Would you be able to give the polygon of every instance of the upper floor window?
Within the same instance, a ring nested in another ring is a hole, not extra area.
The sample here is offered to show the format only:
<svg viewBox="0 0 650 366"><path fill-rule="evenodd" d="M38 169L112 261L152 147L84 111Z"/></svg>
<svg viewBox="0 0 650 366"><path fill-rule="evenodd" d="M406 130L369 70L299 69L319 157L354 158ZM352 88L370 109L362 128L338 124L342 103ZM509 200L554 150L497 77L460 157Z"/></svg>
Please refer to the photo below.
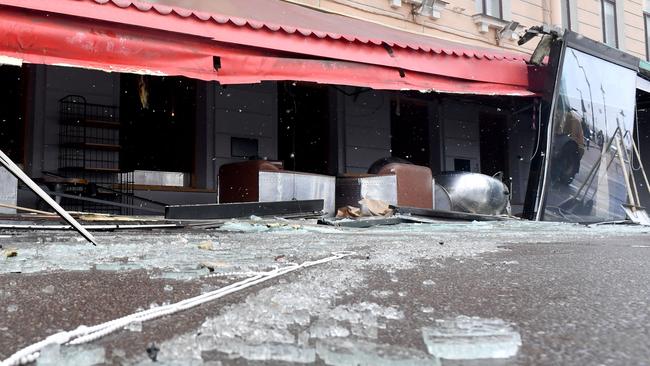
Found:
<svg viewBox="0 0 650 366"><path fill-rule="evenodd" d="M572 30L572 21L573 23L572 15L572 11L573 5L571 0L563 0L562 3L563 26L565 29Z"/></svg>
<svg viewBox="0 0 650 366"><path fill-rule="evenodd" d="M471 16L478 28L479 32L482 34L487 34L492 29L498 31L503 30L505 26L509 24L508 22L511 18L511 7L510 0L475 0L475 4L477 13Z"/></svg>
<svg viewBox="0 0 650 366"><path fill-rule="evenodd" d="M482 11L483 14L486 15L501 19L503 19L503 7L502 0L478 0L481 1Z"/></svg>
<svg viewBox="0 0 650 366"><path fill-rule="evenodd" d="M650 61L650 13L646 12L644 12L645 33L646 53L646 60Z"/></svg>
<svg viewBox="0 0 650 366"><path fill-rule="evenodd" d="M613 47L618 47L617 24L616 4L614 0L601 0L602 8L603 36L604 43Z"/></svg>

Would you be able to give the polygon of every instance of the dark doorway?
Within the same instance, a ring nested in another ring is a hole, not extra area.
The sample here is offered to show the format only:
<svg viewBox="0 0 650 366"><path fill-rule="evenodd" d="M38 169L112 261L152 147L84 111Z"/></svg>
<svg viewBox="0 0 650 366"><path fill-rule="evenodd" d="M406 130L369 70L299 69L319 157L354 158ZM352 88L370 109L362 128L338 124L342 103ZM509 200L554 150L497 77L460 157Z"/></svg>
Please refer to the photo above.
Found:
<svg viewBox="0 0 650 366"><path fill-rule="evenodd" d="M121 81L120 116L122 124L120 139L123 149L120 157L122 169L127 171L136 170L147 170L185 172L193 172L195 115L196 111L196 81L179 77L159 77L122 74Z"/></svg>
<svg viewBox="0 0 650 366"><path fill-rule="evenodd" d="M391 142L392 156L405 159L417 165L430 166L430 152L428 110L428 106L426 102L408 99L396 99L391 102Z"/></svg>
<svg viewBox="0 0 650 366"><path fill-rule="evenodd" d="M0 109L0 149L12 159L15 163L24 163L24 90L24 73L21 67L2 65L0 69L0 102L2 106Z"/></svg>
<svg viewBox="0 0 650 366"><path fill-rule="evenodd" d="M321 174L336 174L335 161L331 161L330 156L331 127L330 120L329 89L325 86L282 82L278 83L279 93L278 156L280 160L284 162L284 169Z"/></svg>
<svg viewBox="0 0 650 366"><path fill-rule="evenodd" d="M483 113L479 115L480 157L481 173L492 176L501 171L504 177L509 177L508 150L508 141L507 118L501 115Z"/></svg>
<svg viewBox="0 0 650 366"><path fill-rule="evenodd" d="M647 171L650 167L650 93L639 90L637 90L637 124L635 132L634 141L638 145L637 147L642 159L643 169L640 169L640 165L635 153L633 163L632 162L634 176L641 205L645 207L650 207L650 194L645 183L645 178L642 171L645 170L646 177L650 172Z"/></svg>

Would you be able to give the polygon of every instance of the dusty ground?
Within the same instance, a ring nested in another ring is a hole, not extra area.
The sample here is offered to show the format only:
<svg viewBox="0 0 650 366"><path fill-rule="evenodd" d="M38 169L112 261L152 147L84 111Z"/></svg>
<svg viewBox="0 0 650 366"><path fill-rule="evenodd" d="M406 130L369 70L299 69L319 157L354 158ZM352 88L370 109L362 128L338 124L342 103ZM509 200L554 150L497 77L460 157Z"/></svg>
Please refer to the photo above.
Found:
<svg viewBox="0 0 650 366"><path fill-rule="evenodd" d="M135 325L83 346L52 347L44 352L40 364L152 364L146 349L155 342L158 363L226 365L283 364L452 365L503 364L646 364L650 357L647 345L650 339L648 291L650 246L649 228L619 226L587 227L567 224L511 223L489 223L405 225L371 229L344 230L313 225L309 222L273 223L235 221L219 231L162 231L98 234L101 245L93 248L70 233L1 232L2 249L16 249L18 256L0 259L0 359L55 332L106 321L152 306L179 301L245 278L241 276L208 277L209 270L200 268L200 263L209 262L215 273L261 271L280 265L325 257L334 251L353 250L356 255L289 274L194 309Z"/></svg>

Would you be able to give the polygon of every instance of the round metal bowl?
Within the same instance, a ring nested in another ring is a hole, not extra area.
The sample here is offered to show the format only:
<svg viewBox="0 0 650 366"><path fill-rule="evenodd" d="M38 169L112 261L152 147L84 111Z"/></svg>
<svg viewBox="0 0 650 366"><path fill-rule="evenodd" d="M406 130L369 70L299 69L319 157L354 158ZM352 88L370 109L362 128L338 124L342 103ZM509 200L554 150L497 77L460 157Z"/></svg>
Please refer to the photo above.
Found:
<svg viewBox="0 0 650 366"><path fill-rule="evenodd" d="M463 212L479 214L496 215L505 213L509 202L509 191L507 186L497 179L483 174L467 172L443 172L435 177L435 183L443 189L436 189L436 202L439 200L438 194L446 194L448 198L448 204L451 211ZM442 207L439 209L445 209L448 207Z"/></svg>

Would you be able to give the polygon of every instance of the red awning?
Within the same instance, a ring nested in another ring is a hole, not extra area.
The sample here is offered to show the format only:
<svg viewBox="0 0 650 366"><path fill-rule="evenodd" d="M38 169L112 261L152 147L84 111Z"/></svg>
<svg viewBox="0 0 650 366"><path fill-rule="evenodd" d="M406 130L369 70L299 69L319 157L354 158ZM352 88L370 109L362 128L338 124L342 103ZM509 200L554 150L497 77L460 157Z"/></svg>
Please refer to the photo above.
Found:
<svg viewBox="0 0 650 366"><path fill-rule="evenodd" d="M74 66L113 71L168 75L181 75L204 80L216 80L224 84L237 83L252 83L267 80L301 80L332 84L364 86L380 89L411 89L482 94L532 95L527 90L527 71L523 56L497 51L469 48L459 44L411 34L349 18L323 13L275 0L220 1L212 2L186 0L188 7L209 4L236 13L228 15L122 0L0 0L0 63L17 63L22 62ZM254 9L245 6L252 6L271 20L267 21L241 18L234 15ZM295 18L293 26L273 24ZM305 22L312 22L312 29L303 28ZM367 37L370 31L376 33L375 39ZM177 2L184 0L163 0Z"/></svg>

